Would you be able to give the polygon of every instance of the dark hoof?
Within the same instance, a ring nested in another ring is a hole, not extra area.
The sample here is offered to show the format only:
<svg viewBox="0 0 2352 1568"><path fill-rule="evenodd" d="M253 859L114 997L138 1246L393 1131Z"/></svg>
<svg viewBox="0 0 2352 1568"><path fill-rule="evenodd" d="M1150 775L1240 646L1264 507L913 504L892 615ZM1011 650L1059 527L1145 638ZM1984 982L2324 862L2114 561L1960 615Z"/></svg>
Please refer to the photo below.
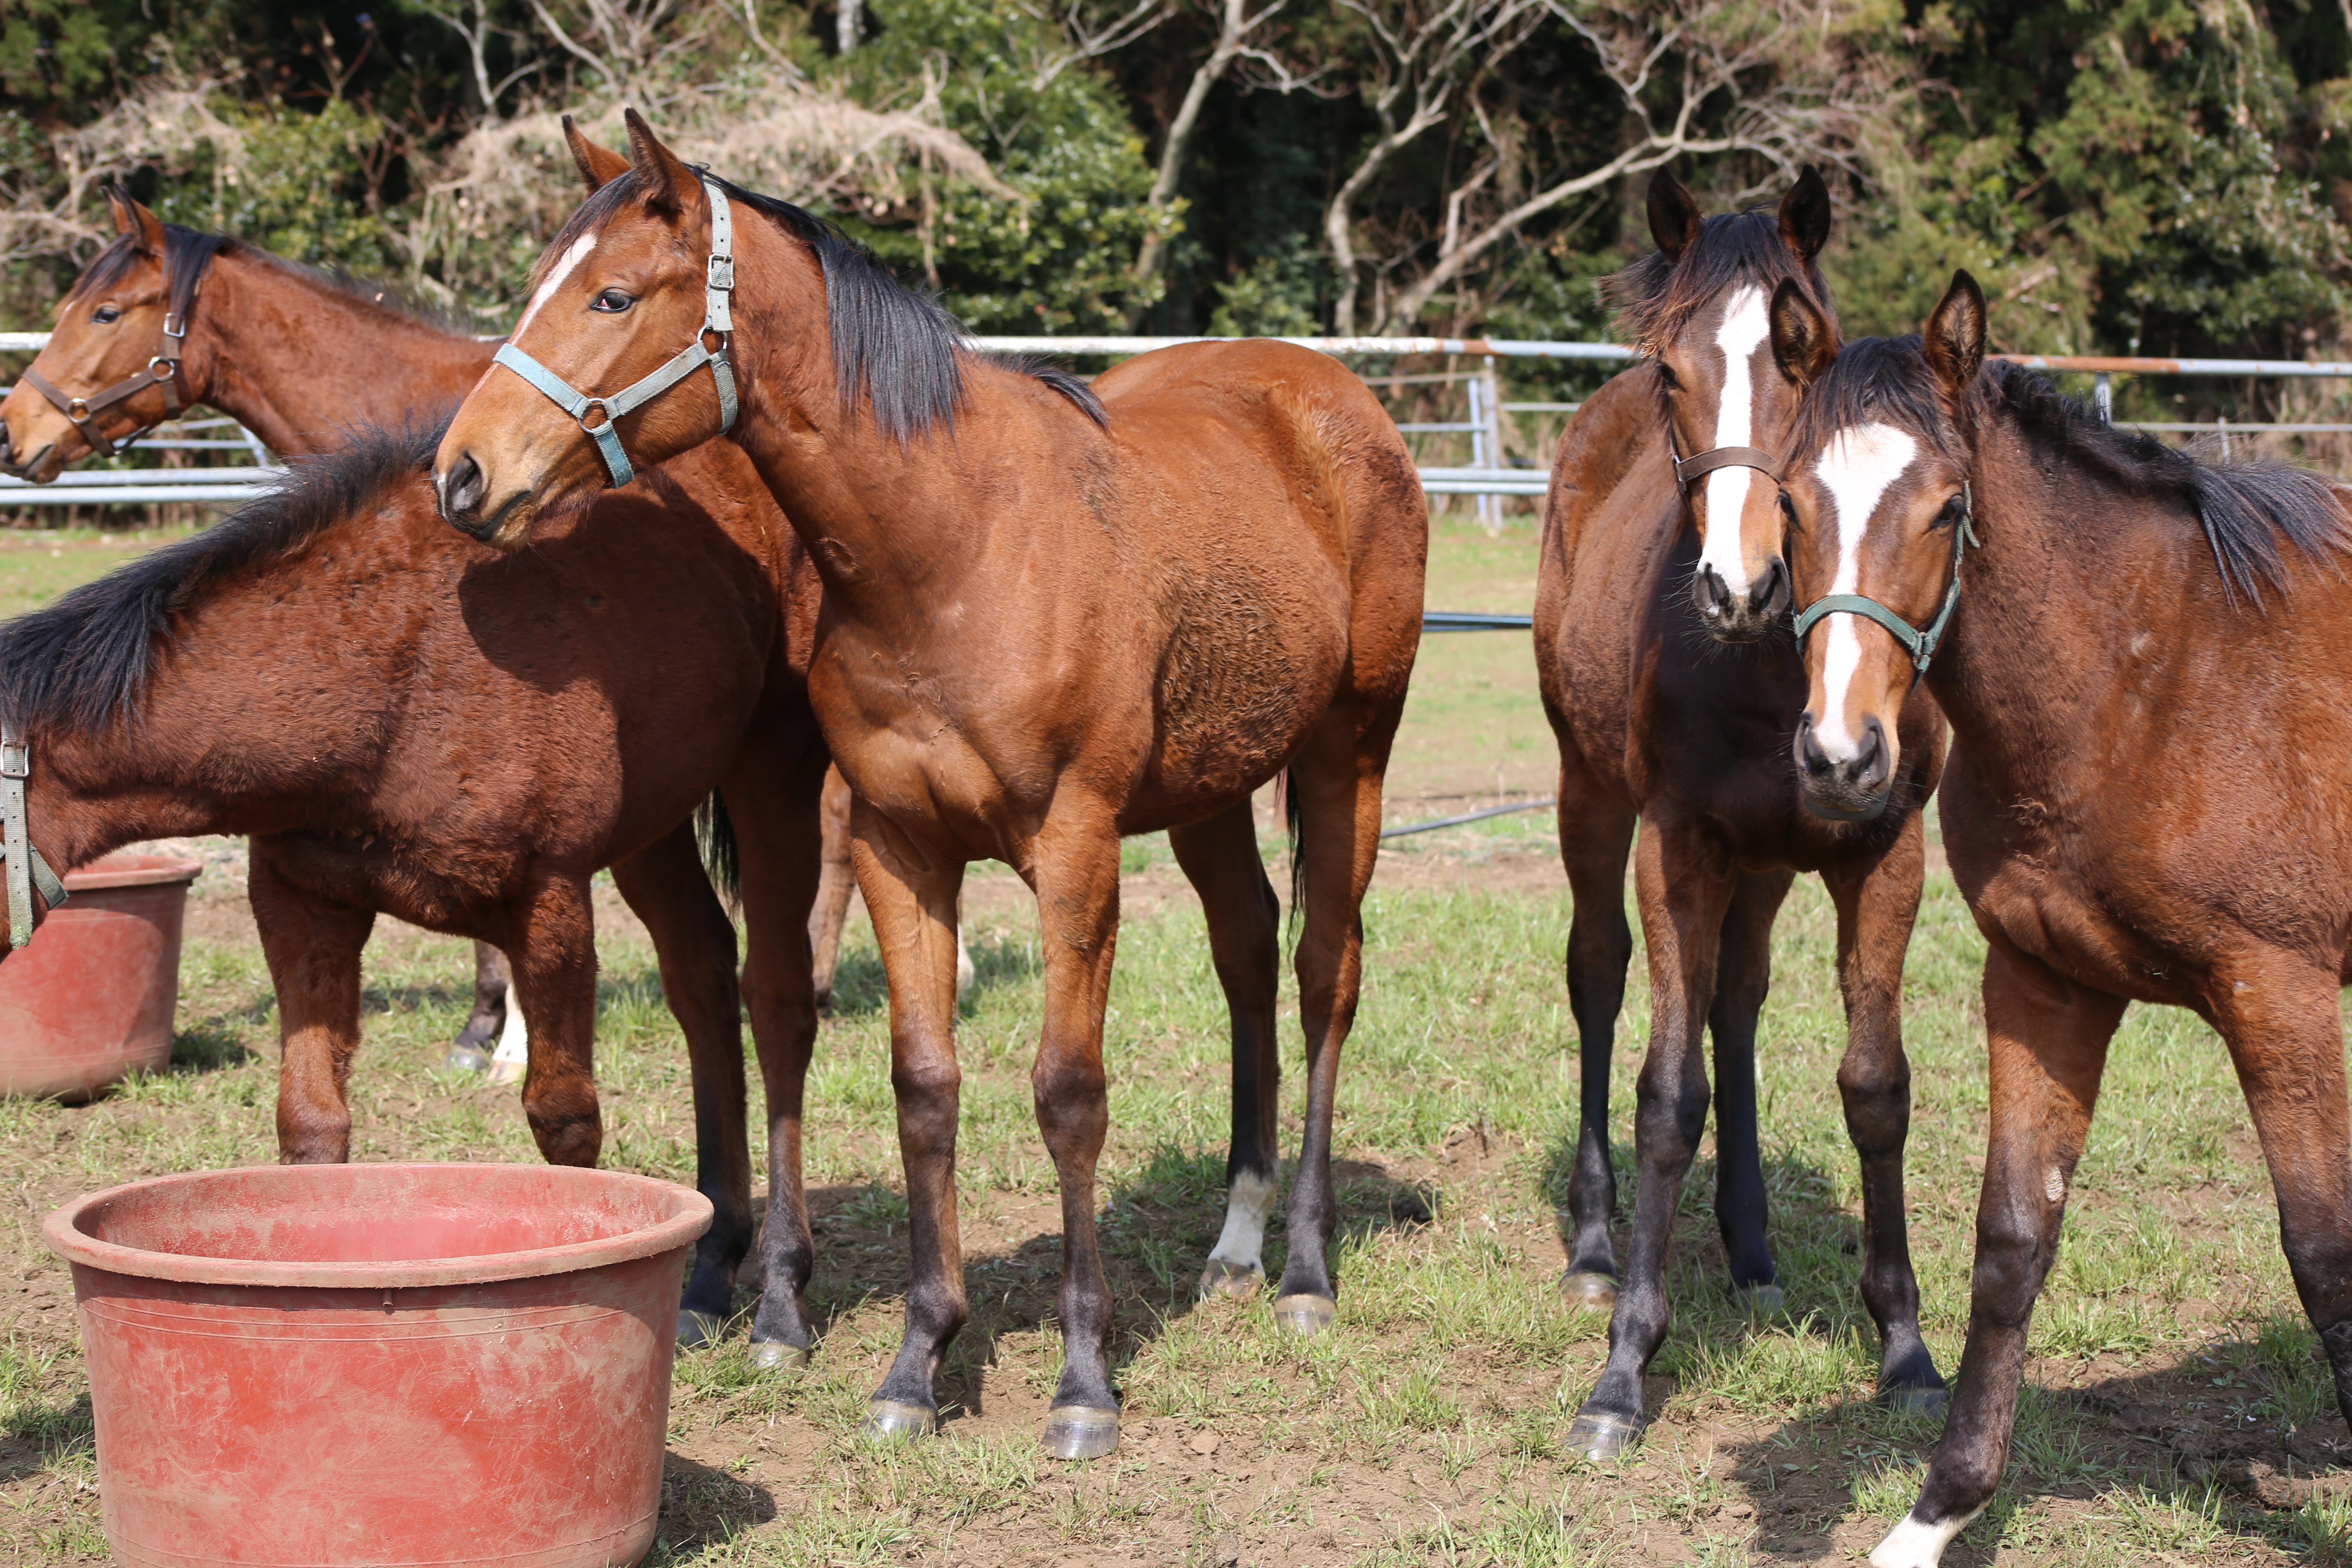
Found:
<svg viewBox="0 0 2352 1568"><path fill-rule="evenodd" d="M1198 1296L1202 1300L1222 1297L1242 1300L1254 1299L1265 1283L1262 1268L1243 1266L1213 1258L1208 1262L1199 1280Z"/></svg>
<svg viewBox="0 0 2352 1568"><path fill-rule="evenodd" d="M1280 1327L1304 1336L1316 1335L1328 1329L1336 1321L1337 1305L1330 1298L1302 1293L1280 1297L1274 1304L1275 1316Z"/></svg>
<svg viewBox="0 0 2352 1568"><path fill-rule="evenodd" d="M1580 1413L1571 1423L1567 1442L1571 1452L1586 1461L1605 1463L1615 1459L1639 1440L1640 1425L1607 1412Z"/></svg>
<svg viewBox="0 0 2352 1568"><path fill-rule="evenodd" d="M1882 1390L1878 1395L1878 1403L1889 1410L1941 1418L1949 1404L1948 1390L1943 1387L1904 1386Z"/></svg>
<svg viewBox="0 0 2352 1568"><path fill-rule="evenodd" d="M1108 1456L1117 1448L1118 1438L1118 1410L1072 1405L1051 1409L1042 1440L1044 1450L1052 1458L1066 1460L1088 1460Z"/></svg>
<svg viewBox="0 0 2352 1568"><path fill-rule="evenodd" d="M1735 1286L1731 1293L1735 1306L1749 1318L1767 1318L1780 1316L1785 1310L1786 1291L1775 1282L1744 1287Z"/></svg>
<svg viewBox="0 0 2352 1568"><path fill-rule="evenodd" d="M937 1429L937 1415L934 1409L888 1400L876 1399L870 1402L862 1434L870 1438L887 1440L910 1440L930 1435Z"/></svg>
<svg viewBox="0 0 2352 1568"><path fill-rule="evenodd" d="M1612 1277L1602 1273L1570 1271L1562 1276L1558 1287L1563 1302L1570 1310L1612 1314L1618 1295L1618 1281Z"/></svg>
<svg viewBox="0 0 2352 1568"><path fill-rule="evenodd" d="M749 1359L753 1368L765 1372L798 1371L809 1365L813 1358L813 1351L779 1342L752 1342L749 1348Z"/></svg>
<svg viewBox="0 0 2352 1568"><path fill-rule="evenodd" d="M478 1047L460 1043L453 1047L446 1056L443 1065L445 1070L479 1074L488 1072L492 1065L490 1055Z"/></svg>
<svg viewBox="0 0 2352 1568"><path fill-rule="evenodd" d="M680 1310L677 1322L677 1348L680 1351L700 1348L715 1342L721 1337L724 1326L723 1320L712 1314L691 1310Z"/></svg>

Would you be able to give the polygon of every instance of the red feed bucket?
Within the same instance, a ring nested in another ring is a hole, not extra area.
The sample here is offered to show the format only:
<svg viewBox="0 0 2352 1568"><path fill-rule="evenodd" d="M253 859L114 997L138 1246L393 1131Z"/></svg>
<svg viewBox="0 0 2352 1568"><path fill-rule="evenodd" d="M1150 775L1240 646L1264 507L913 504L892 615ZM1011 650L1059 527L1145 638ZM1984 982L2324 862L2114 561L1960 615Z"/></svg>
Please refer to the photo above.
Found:
<svg viewBox="0 0 2352 1568"><path fill-rule="evenodd" d="M202 868L196 859L121 853L65 875L70 902L42 919L32 942L0 963L0 1095L83 1098L136 1070L158 1071L169 1065L186 889Z"/></svg>
<svg viewBox="0 0 2352 1568"><path fill-rule="evenodd" d="M686 1187L613 1172L525 1165L358 1164L247 1168L157 1177L80 1199L48 1216L46 1240L71 1262L91 1390L104 1529L117 1563L140 1568L436 1564L436 1568L606 1568L637 1562L655 1541L676 1326L686 1257L713 1216L709 1201Z"/></svg>

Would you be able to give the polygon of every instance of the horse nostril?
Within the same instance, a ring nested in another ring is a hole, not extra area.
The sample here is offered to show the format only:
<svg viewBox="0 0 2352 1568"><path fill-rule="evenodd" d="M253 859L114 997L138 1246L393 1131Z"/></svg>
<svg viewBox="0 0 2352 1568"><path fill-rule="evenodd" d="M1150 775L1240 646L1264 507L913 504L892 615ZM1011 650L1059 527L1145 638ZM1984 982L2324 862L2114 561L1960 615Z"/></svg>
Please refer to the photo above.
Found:
<svg viewBox="0 0 2352 1568"><path fill-rule="evenodd" d="M459 526L480 508L486 489L486 479L480 467L469 450L460 454L456 463L442 476L439 489L440 510L445 521Z"/></svg>
<svg viewBox="0 0 2352 1568"><path fill-rule="evenodd" d="M1795 743L1796 759L1801 768L1809 775L1819 776L1830 768L1830 760L1816 738L1814 718L1809 711L1801 715Z"/></svg>
<svg viewBox="0 0 2352 1568"><path fill-rule="evenodd" d="M1874 787L1887 771L1888 752L1882 722L1874 715L1865 721L1863 748L1851 771L1851 775L1856 783Z"/></svg>
<svg viewBox="0 0 2352 1568"><path fill-rule="evenodd" d="M1696 603L1702 615L1711 619L1719 619L1729 608L1730 595L1721 576L1711 565L1701 565L1696 574L1693 591Z"/></svg>
<svg viewBox="0 0 2352 1568"><path fill-rule="evenodd" d="M1787 608L1790 601L1790 589L1785 561L1776 555L1769 562L1763 577L1749 595L1749 608L1756 616L1767 619L1776 617Z"/></svg>

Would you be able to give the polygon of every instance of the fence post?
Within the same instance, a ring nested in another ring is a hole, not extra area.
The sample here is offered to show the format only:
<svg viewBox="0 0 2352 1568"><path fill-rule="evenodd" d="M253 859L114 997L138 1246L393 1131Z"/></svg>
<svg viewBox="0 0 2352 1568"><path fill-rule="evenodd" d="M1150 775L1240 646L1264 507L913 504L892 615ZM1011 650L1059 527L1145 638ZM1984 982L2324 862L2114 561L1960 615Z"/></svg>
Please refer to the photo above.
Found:
<svg viewBox="0 0 2352 1568"><path fill-rule="evenodd" d="M2112 380L2110 373L2099 372L2095 375L2095 405L2098 415L2103 423L2113 424L2112 401Z"/></svg>
<svg viewBox="0 0 2352 1568"><path fill-rule="evenodd" d="M1481 466L1500 469L1507 466L1502 440L1502 413L1496 358L1491 354L1484 357L1482 372L1473 384L1483 392L1486 461ZM1487 495L1480 497L1480 521L1492 532L1498 532L1502 523L1502 497Z"/></svg>

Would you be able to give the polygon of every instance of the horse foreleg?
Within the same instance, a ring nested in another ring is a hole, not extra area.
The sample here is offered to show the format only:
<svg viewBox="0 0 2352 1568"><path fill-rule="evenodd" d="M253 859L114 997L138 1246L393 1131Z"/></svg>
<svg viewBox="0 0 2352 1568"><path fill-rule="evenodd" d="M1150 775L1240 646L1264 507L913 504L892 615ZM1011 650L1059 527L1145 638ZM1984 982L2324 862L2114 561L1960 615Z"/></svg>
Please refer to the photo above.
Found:
<svg viewBox="0 0 2352 1568"><path fill-rule="evenodd" d="M1276 1321L1296 1332L1318 1333L1336 1320L1338 1301L1328 1253L1338 1218L1331 1169L1331 1146L1340 1054L1353 1020L1361 985L1361 906L1379 856L1383 772L1401 706L1385 703L1369 711L1337 706L1312 731L1290 769L1290 787L1298 791L1304 918L1294 960L1306 1045L1307 1105L1301 1148L1286 1219L1287 1257L1276 1308Z"/></svg>
<svg viewBox="0 0 2352 1568"><path fill-rule="evenodd" d="M1823 876L1838 911L1839 971L1849 1029L1849 1045L1837 1074L1846 1124L1860 1163L1864 1230L1860 1280L1863 1298L1883 1337L1879 1398L1902 1408L1937 1412L1946 1405L1945 1385L1923 1341L1918 1325L1919 1293L1909 1254L1903 1163L1910 1105L1910 1075L1901 1032L1903 965L1917 910L1924 875L1924 825L1915 813L1887 853L1865 866L1833 868Z"/></svg>
<svg viewBox="0 0 2352 1568"><path fill-rule="evenodd" d="M771 746L748 752L730 774L725 792L739 842L747 942L743 987L763 1082L768 1130L769 1198L760 1247L762 1293L751 1330L752 1363L766 1370L805 1364L815 1344L803 1298L815 1262L801 1163L804 1089L817 1027L817 1005L806 934L823 859L828 876L833 845L821 842L820 795L832 781L818 770L822 750L793 758Z"/></svg>
<svg viewBox="0 0 2352 1568"><path fill-rule="evenodd" d="M1564 747L1558 814L1561 855L1570 887L1572 911L1565 966L1571 1012L1579 1030L1580 1121L1568 1193L1572 1232L1568 1267L1559 1288L1570 1309L1609 1311L1618 1296L1617 1270L1611 1234L1617 1196L1610 1131L1610 1089L1614 1036L1633 942L1624 911L1625 868L1636 825L1635 813L1601 789L1579 759Z"/></svg>
<svg viewBox="0 0 2352 1568"><path fill-rule="evenodd" d="M502 944L512 964L514 988L528 1018L530 1062L522 1094L525 1115L541 1155L551 1163L593 1167L601 1152L602 1126L593 1068L596 966L589 885L585 877L552 876L538 879L526 896L509 908L509 939Z"/></svg>
<svg viewBox="0 0 2352 1568"><path fill-rule="evenodd" d="M472 1008L463 1028L443 1063L446 1069L479 1072L489 1070L490 1059L481 1047L502 1032L506 1020L510 977L506 957L492 944L477 940L474 943L475 975Z"/></svg>
<svg viewBox="0 0 2352 1568"><path fill-rule="evenodd" d="M807 927L811 949L814 988L817 1007L831 1008L833 984L851 898L856 887L850 849L851 789L837 767L828 767L824 778L820 807L822 870Z"/></svg>
<svg viewBox="0 0 2352 1568"><path fill-rule="evenodd" d="M1756 1312L1778 1311L1783 1301L1767 1237L1768 1203L1760 1161L1756 1061L1758 1023L1769 986L1771 926L1794 879L1791 872L1778 870L1740 874L1719 934L1715 991L1708 1016L1714 1051L1713 1095L1717 1159L1717 1218L1726 1252L1733 1293Z"/></svg>
<svg viewBox="0 0 2352 1568"><path fill-rule="evenodd" d="M714 1222L699 1242L682 1297L677 1343L688 1348L714 1340L731 1313L734 1270L750 1248L753 1227L734 928L712 890L698 854L692 824L682 822L669 835L611 867L616 889L646 927L656 952L667 1005L678 1021L688 1048L697 1142L697 1187L714 1205Z"/></svg>
<svg viewBox="0 0 2352 1568"><path fill-rule="evenodd" d="M1277 1192L1279 1052L1276 1026L1279 905L1258 853L1254 809L1245 799L1206 821L1170 830L1170 841L1176 859L1202 900L1215 971L1229 1005L1232 1053L1232 1129L1227 1169L1228 1200L1223 1227L1199 1280L1199 1295L1254 1296L1264 1282L1262 1242Z"/></svg>
<svg viewBox="0 0 2352 1568"><path fill-rule="evenodd" d="M1626 1273L1611 1321L1609 1357L1593 1393L1580 1406L1569 1432L1571 1447L1588 1458L1612 1458L1637 1438L1643 1415L1642 1375L1667 1331L1671 1313L1664 1293L1664 1264L1679 1195L1705 1126L1709 1093L1700 1041L1701 1025L1714 996L1718 942L1737 879L1726 857L1700 833L1654 816L1643 823L1635 851L1636 879L1652 984L1653 1013L1649 1045L1637 1083L1635 1204Z"/></svg>
<svg viewBox="0 0 2352 1568"><path fill-rule="evenodd" d="M1934 1568L1949 1542L1990 1502L1999 1481L2013 1425L2033 1303L2055 1258L2069 1181L2084 1147L2110 1038L2123 1014L2125 1000L2074 985L2039 962L1996 943L1988 954L1982 992L1990 1047L1990 1135L1978 1216L1969 1331L1945 1426L1916 1505L1871 1554L1875 1568Z"/></svg>
<svg viewBox="0 0 2352 1568"><path fill-rule="evenodd" d="M248 893L278 1000L281 1050L277 1120L280 1160L287 1163L342 1163L348 1159L352 1121L346 1092L351 1063L360 1044L361 956L373 925L374 911L333 905L310 896L282 875L262 837L253 840Z"/></svg>
<svg viewBox="0 0 2352 1568"><path fill-rule="evenodd" d="M1045 986L1043 1029L1031 1079L1036 1119L1057 1174L1064 1233L1064 1269L1059 1305L1065 1362L1044 1435L1045 1448L1055 1458L1084 1460L1110 1453L1117 1446L1118 1409L1108 1366L1113 1304L1100 1256L1096 1211L1096 1174L1109 1121L1101 1037L1116 942L1119 893L1119 840L1110 812L1070 812L1050 818L1033 844L1032 877L1040 913Z"/></svg>
<svg viewBox="0 0 2352 1568"><path fill-rule="evenodd" d="M964 867L919 845L861 799L852 806L853 856L888 981L894 1088L909 1211L910 1272L902 1348L870 1401L865 1431L876 1436L907 1436L929 1432L937 1423L935 1377L945 1352L967 1319L955 1186L955 1153L961 1078L953 1044L956 906Z"/></svg>

